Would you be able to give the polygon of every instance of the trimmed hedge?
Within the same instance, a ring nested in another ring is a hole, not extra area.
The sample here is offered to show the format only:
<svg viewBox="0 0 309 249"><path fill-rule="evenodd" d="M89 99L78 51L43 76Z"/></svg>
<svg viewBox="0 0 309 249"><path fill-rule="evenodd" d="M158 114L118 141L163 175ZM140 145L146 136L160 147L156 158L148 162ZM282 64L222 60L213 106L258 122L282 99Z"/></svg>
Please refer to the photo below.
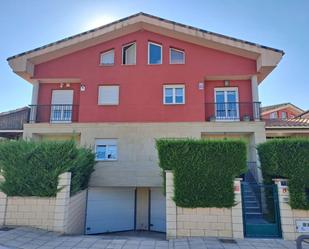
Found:
<svg viewBox="0 0 309 249"><path fill-rule="evenodd" d="M272 178L288 178L289 180L290 204L293 209L302 209L309 210L309 198L306 194L306 191L309 187L309 139L294 138L296 139L276 139L270 140L258 146L259 158L260 158L263 175L265 183L272 183Z"/></svg>
<svg viewBox="0 0 309 249"><path fill-rule="evenodd" d="M72 141L56 142L48 141L38 142L21 140L19 141L9 141L0 143L0 163L1 173L6 180L0 184L0 189L9 196L37 196L46 197L55 196L59 189L57 189L59 175L65 172L72 172L71 187L71 195L86 188L95 163L94 159L94 155L89 149L81 148L77 148L76 144Z"/></svg>
<svg viewBox="0 0 309 249"><path fill-rule="evenodd" d="M173 170L174 176L174 200L177 206L194 208L197 207L232 207L234 204L234 178L246 172L247 168L246 163L246 146L245 142L238 140L197 140L189 139L183 140L161 139L156 142L159 158L159 166L164 170Z"/></svg>

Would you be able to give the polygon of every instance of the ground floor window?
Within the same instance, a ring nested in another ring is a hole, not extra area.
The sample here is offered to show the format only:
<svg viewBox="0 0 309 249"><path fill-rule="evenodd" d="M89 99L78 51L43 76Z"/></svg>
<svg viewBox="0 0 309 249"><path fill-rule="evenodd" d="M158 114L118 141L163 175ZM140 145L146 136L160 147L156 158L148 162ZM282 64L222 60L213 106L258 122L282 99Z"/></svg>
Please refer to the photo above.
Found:
<svg viewBox="0 0 309 249"><path fill-rule="evenodd" d="M117 143L117 139L97 139L96 141L95 150L96 160L99 161L110 161L117 160L118 152Z"/></svg>

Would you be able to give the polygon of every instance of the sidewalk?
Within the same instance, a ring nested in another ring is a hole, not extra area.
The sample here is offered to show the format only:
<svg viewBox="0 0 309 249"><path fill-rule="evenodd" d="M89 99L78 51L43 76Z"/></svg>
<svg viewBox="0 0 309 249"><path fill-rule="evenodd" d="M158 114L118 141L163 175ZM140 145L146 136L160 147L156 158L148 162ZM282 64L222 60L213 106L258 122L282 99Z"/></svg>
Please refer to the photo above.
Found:
<svg viewBox="0 0 309 249"><path fill-rule="evenodd" d="M281 249L295 249L296 247L295 242L276 239L248 239L232 241L228 241L231 243L225 243L215 238L205 238L177 239L168 241L157 238L133 237L125 237L108 235L108 236L99 235L93 236L88 236L84 235L78 236L62 236L58 234L41 230L21 227L7 231L0 231L0 249L4 249L8 248L15 249L69 249L84 249L88 248L95 249ZM309 245L306 245L305 249L309 249Z"/></svg>

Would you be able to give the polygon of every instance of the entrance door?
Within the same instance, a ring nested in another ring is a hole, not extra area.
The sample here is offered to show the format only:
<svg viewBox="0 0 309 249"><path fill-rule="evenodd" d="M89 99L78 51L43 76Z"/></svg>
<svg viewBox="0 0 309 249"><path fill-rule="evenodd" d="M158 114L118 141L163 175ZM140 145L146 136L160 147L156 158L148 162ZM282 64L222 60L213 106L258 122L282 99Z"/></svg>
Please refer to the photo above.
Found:
<svg viewBox="0 0 309 249"><path fill-rule="evenodd" d="M72 121L73 94L73 90L54 90L52 91L51 112L50 121L54 123L67 123Z"/></svg>
<svg viewBox="0 0 309 249"><path fill-rule="evenodd" d="M237 88L216 88L215 91L215 107L216 119L221 120L239 120L239 114L238 97L238 93Z"/></svg>
<svg viewBox="0 0 309 249"><path fill-rule="evenodd" d="M87 208L86 225L86 234L93 234L102 233L123 231L134 230L135 212L135 188L90 188L88 192Z"/></svg>
<svg viewBox="0 0 309 249"><path fill-rule="evenodd" d="M153 231L162 232L166 232L166 199L162 192L162 188L151 188L150 195L150 230Z"/></svg>
<svg viewBox="0 0 309 249"><path fill-rule="evenodd" d="M244 229L245 237L272 238L278 238L282 237L280 218L279 206L277 189L276 185L263 185L250 183L246 182L242 182L242 193L243 213Z"/></svg>

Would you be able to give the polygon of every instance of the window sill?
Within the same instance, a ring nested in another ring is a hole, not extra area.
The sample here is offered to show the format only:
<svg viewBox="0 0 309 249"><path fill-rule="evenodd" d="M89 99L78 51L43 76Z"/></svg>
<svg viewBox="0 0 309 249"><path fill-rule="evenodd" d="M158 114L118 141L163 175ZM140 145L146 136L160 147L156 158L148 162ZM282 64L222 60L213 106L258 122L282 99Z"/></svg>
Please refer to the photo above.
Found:
<svg viewBox="0 0 309 249"><path fill-rule="evenodd" d="M111 67L115 65L116 64L99 64L100 67Z"/></svg>
<svg viewBox="0 0 309 249"><path fill-rule="evenodd" d="M163 104L168 106L179 105L185 105L185 103L163 103Z"/></svg>
<svg viewBox="0 0 309 249"><path fill-rule="evenodd" d="M115 104L98 104L98 106L104 106L108 107L111 106L109 107L115 106L119 106L119 103Z"/></svg>

